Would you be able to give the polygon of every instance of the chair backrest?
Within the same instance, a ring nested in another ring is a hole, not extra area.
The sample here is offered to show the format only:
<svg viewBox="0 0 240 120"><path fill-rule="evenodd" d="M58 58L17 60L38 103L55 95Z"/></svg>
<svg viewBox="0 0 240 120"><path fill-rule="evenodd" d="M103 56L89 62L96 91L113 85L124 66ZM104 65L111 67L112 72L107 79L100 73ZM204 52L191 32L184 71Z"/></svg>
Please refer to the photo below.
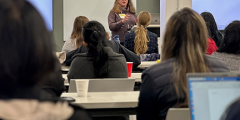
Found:
<svg viewBox="0 0 240 120"><path fill-rule="evenodd" d="M133 91L135 82L135 79L123 78L106 78L104 79L86 79L90 81L89 82L88 92L112 92L129 91ZM79 79L72 79L70 80L69 91L67 92L76 92L76 84L75 80L81 80Z"/></svg>
<svg viewBox="0 0 240 120"><path fill-rule="evenodd" d="M170 108L168 111L167 115L166 120L191 120L190 113L190 109L188 108Z"/></svg>

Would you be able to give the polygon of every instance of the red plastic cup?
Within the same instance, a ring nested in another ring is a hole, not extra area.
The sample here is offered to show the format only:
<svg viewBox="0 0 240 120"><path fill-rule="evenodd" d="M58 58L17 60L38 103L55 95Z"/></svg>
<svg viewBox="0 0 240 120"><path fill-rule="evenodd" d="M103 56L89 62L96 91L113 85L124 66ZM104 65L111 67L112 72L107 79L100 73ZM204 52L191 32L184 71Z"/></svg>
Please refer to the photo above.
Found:
<svg viewBox="0 0 240 120"><path fill-rule="evenodd" d="M127 62L128 73L128 77L131 77L132 70L133 66L133 62Z"/></svg>

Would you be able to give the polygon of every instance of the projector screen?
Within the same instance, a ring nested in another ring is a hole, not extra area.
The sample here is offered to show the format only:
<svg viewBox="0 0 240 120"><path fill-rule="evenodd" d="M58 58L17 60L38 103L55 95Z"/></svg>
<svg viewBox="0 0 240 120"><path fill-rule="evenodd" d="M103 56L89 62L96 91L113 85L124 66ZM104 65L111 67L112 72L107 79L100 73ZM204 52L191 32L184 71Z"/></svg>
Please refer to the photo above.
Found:
<svg viewBox="0 0 240 120"><path fill-rule="evenodd" d="M240 0L192 0L192 9L199 13L200 14L203 12L208 12L212 13L215 19L219 30L224 30L226 26L230 23L235 20L240 20Z"/></svg>
<svg viewBox="0 0 240 120"><path fill-rule="evenodd" d="M45 21L46 26L49 31L52 31L52 24L53 24L52 20L53 22L52 17L52 0L25 0L28 1L34 6L35 6L35 7L40 13Z"/></svg>

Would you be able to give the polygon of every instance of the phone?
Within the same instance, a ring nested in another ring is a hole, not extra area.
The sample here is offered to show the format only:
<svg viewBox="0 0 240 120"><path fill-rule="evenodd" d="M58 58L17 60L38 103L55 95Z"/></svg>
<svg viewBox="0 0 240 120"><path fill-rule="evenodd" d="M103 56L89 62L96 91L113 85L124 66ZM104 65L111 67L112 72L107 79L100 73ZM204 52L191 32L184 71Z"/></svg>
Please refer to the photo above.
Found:
<svg viewBox="0 0 240 120"><path fill-rule="evenodd" d="M76 100L74 98L70 97L61 97L61 99L69 102L75 102Z"/></svg>

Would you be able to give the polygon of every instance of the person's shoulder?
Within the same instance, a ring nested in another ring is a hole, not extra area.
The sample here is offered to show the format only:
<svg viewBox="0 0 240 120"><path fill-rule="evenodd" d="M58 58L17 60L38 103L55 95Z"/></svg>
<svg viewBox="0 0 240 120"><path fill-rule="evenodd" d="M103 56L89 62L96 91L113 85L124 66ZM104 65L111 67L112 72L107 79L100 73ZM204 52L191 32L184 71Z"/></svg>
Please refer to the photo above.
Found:
<svg viewBox="0 0 240 120"><path fill-rule="evenodd" d="M148 31L148 35L151 36L152 36L157 38L158 36L158 35L150 31Z"/></svg>
<svg viewBox="0 0 240 120"><path fill-rule="evenodd" d="M88 54L89 53L78 53L76 54L72 57L75 61L76 59L79 60L83 59L84 60L90 57Z"/></svg>
<svg viewBox="0 0 240 120"><path fill-rule="evenodd" d="M207 61L209 63L207 63L209 67L209 69L213 72L229 72L229 70L225 63L220 60L217 58L212 56L206 55Z"/></svg>
<svg viewBox="0 0 240 120"><path fill-rule="evenodd" d="M171 82L170 80L172 75L174 62L176 60L173 58L171 58L158 64L154 65L150 67L145 70L144 69L143 75L145 75L150 76L148 77L150 78L145 80L150 80L158 87L164 87L166 85L170 84Z"/></svg>

